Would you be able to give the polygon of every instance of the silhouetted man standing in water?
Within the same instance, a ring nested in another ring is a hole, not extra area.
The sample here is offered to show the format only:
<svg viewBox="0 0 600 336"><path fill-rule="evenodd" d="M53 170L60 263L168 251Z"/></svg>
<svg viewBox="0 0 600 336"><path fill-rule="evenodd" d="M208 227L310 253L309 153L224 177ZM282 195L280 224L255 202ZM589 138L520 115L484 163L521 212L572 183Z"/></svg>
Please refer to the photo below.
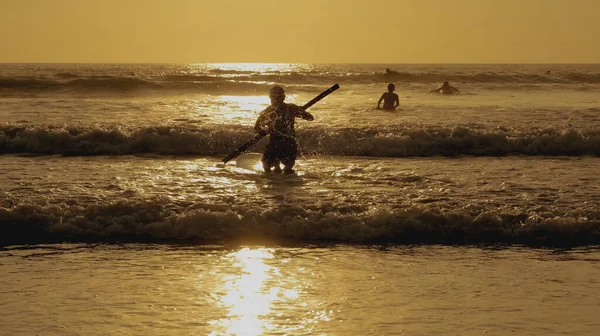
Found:
<svg viewBox="0 0 600 336"><path fill-rule="evenodd" d="M284 103L285 97L284 89L279 86L274 86L270 91L271 105L261 112L256 122L254 130L258 133L265 131L270 134L270 140L265 150L262 158L262 162L265 172L271 172L272 168L275 172L281 172L280 163L284 164L284 173L293 173L293 167L295 163L298 148L294 130L295 118L300 118L311 121L315 118L298 105Z"/></svg>
<svg viewBox="0 0 600 336"><path fill-rule="evenodd" d="M386 110L395 110L395 108L399 106L399 96L393 92L395 89L395 85L391 83L388 86L388 92L383 93L378 102L377 110L381 108L380 105L382 101L384 102L383 109Z"/></svg>

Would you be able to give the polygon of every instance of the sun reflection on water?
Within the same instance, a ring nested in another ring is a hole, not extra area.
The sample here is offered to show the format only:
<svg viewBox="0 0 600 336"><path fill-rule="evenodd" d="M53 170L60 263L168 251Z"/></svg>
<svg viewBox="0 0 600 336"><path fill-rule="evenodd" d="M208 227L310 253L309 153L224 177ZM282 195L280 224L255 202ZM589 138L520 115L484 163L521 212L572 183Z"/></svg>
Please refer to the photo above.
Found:
<svg viewBox="0 0 600 336"><path fill-rule="evenodd" d="M276 286L269 286L273 283L272 278L279 273L277 269L268 265L265 261L274 257L271 249L264 248L254 249L245 248L239 251L228 254L227 258L233 259L233 267L240 267L239 275L228 276L223 286L224 294L220 298L219 304L227 309L227 317L214 323L224 334L231 335L256 336L274 328L268 321L269 314L271 314L272 304L280 296L287 298L298 298L298 292L293 290L283 290ZM222 333L214 331L211 335L221 335Z"/></svg>
<svg viewBox="0 0 600 336"><path fill-rule="evenodd" d="M303 64L279 63L212 63L206 65L209 69L216 70L226 71L253 72L287 72L296 71L307 66Z"/></svg>
<svg viewBox="0 0 600 336"><path fill-rule="evenodd" d="M270 104L270 100L266 94L261 96L243 96L223 95L217 97L218 104L216 105L220 106L221 115L223 119L240 119L253 120L257 117L258 113Z"/></svg>
<svg viewBox="0 0 600 336"><path fill-rule="evenodd" d="M253 80L249 81L255 85L265 85L264 92L254 90L250 90L240 95L219 95L211 99L210 105L212 108L210 115L217 122L222 122L229 123L233 121L239 125L249 126L253 125L258 113L270 104L268 93L269 88L276 83L270 80L266 81L259 81ZM191 71L207 71L213 73L223 78L227 78L229 82L238 82L239 76L247 76L248 73L272 74L276 75L282 73L295 73L299 71L307 71L311 66L304 64L272 63L211 63L209 64L200 64L190 65ZM296 94L288 94L286 101L289 103L294 103L296 98ZM200 115L205 114L206 106L198 106L196 112ZM263 93L259 95L255 94Z"/></svg>

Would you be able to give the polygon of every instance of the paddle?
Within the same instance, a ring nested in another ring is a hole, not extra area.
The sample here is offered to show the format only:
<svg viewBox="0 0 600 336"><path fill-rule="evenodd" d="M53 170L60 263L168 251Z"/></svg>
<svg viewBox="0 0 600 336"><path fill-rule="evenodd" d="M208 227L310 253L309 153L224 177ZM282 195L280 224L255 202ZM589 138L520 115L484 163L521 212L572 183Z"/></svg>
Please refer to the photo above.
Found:
<svg viewBox="0 0 600 336"><path fill-rule="evenodd" d="M268 134L268 132L260 132L251 139L246 142L237 149L222 160L224 164L240 155L245 151L251 146L257 142L262 138ZM307 109L331 93L339 88L339 84L336 84L331 87L320 94L304 105L302 107L303 109Z"/></svg>

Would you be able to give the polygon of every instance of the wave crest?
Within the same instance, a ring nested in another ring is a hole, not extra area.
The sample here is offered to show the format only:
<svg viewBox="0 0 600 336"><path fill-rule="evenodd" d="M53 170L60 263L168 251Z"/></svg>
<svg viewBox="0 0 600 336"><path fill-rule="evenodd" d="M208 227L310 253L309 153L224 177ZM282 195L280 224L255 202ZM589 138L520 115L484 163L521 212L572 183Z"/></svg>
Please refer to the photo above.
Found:
<svg viewBox="0 0 600 336"><path fill-rule="evenodd" d="M204 243L264 240L279 243L292 242L315 243L396 243L400 244L429 243L458 244L489 243L499 244L512 243L532 245L573 246L600 243L600 212L585 214L558 214L529 212L505 213L484 209L475 212L464 209L443 210L416 205L403 209L377 208L365 211L340 211L334 207L326 207L320 210L305 209L299 206L287 206L259 211L234 209L229 205L207 204L197 204L182 210L173 209L168 200L157 199L144 201L124 200L101 204L18 204L11 208L0 208L0 245L65 242L128 242L193 241Z"/></svg>
<svg viewBox="0 0 600 336"><path fill-rule="evenodd" d="M506 128L484 129L474 126L439 127L435 126L396 126L384 128L345 128L341 129L315 128L299 130L298 139L302 153L309 155L325 155L383 157L446 156L468 155L477 156L537 155L561 156L600 155L600 128L580 129L545 128L531 129ZM132 128L120 127L90 127L45 125L31 126L1 125L0 130L0 154L28 153L50 155L120 155L143 154L225 156L254 135L250 128L229 128L225 127L197 128L189 126L164 126ZM262 150L265 143L260 143L253 149Z"/></svg>
<svg viewBox="0 0 600 336"><path fill-rule="evenodd" d="M265 91L264 86L279 83L298 86L313 85L323 86L337 83L349 85L356 84L375 84L391 82L410 84L424 84L429 85L438 84L444 81L488 85L496 89L501 85L511 89L526 88L539 84L577 84L584 85L600 83L600 73L576 72L558 72L550 74L493 72L456 73L444 71L425 71L382 73L314 71L300 72L269 72L263 73L240 71L220 71L214 70L204 73L193 74L171 73L145 76L134 73L109 76L86 76L75 73L65 72L46 77L29 76L7 77L0 77L0 94L42 92L55 93L88 93L92 89L104 94L131 93L142 93L146 90L173 92L221 92L225 91L240 93L244 92Z"/></svg>

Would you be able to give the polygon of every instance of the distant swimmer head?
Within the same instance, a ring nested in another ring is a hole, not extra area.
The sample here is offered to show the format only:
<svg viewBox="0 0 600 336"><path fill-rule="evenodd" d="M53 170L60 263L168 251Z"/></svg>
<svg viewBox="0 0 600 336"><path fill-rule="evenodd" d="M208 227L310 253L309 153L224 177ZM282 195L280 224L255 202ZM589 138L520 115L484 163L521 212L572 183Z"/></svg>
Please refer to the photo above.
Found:
<svg viewBox="0 0 600 336"><path fill-rule="evenodd" d="M395 85L393 83L389 83L391 84L388 84L387 88L389 89L387 90L391 92L395 90Z"/></svg>
<svg viewBox="0 0 600 336"><path fill-rule="evenodd" d="M277 85L275 86L273 86L270 90L269 96L272 97L278 97L285 96L285 93L283 88Z"/></svg>
<svg viewBox="0 0 600 336"><path fill-rule="evenodd" d="M443 85L445 86L449 86L449 82L448 81L444 81Z"/></svg>

